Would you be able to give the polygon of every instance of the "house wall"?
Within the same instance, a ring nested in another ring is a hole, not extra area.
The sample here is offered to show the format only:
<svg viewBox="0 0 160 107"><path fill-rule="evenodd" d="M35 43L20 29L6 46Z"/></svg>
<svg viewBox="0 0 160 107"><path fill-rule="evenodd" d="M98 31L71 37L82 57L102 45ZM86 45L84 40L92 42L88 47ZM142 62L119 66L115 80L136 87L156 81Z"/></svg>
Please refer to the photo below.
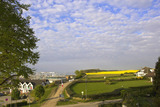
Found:
<svg viewBox="0 0 160 107"><path fill-rule="evenodd" d="M19 87L19 91L20 89L21 94L24 93L26 93L30 91L31 90L33 90L33 86L32 83L28 83L28 85L26 82L22 83L20 81Z"/></svg>

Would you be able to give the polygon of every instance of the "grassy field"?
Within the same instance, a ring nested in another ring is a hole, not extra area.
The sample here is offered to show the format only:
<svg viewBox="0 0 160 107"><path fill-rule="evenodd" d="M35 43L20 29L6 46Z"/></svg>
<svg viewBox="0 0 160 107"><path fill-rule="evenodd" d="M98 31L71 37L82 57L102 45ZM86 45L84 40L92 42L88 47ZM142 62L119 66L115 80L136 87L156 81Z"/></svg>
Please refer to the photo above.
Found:
<svg viewBox="0 0 160 107"><path fill-rule="evenodd" d="M134 80L132 81L123 81L115 83L111 85L107 85L103 82L97 82L91 83L87 83L87 94L89 95L94 94L98 94L102 93L111 92L115 90L116 89L120 88L124 87L123 88L135 87L144 86L151 85L153 84L146 80ZM75 93L81 95L82 90L83 91L85 92L85 87L86 83L78 83L74 85L70 88L75 92Z"/></svg>

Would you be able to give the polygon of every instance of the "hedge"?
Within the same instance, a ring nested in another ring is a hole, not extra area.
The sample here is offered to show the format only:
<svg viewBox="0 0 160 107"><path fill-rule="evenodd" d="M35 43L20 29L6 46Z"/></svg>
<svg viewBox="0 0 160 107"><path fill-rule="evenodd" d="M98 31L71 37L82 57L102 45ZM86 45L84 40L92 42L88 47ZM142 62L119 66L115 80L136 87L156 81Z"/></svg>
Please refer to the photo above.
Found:
<svg viewBox="0 0 160 107"><path fill-rule="evenodd" d="M66 88L67 93L71 96L74 96L72 95L76 93L73 92L73 89L72 91L70 87L75 84L77 83L77 81L73 81L73 82L69 84Z"/></svg>
<svg viewBox="0 0 160 107"><path fill-rule="evenodd" d="M24 102L20 102L9 104L7 104L6 107L15 107L15 103L17 106L18 107L20 107L26 105L27 105L27 101L22 101Z"/></svg>
<svg viewBox="0 0 160 107"><path fill-rule="evenodd" d="M121 94L121 90L125 89L123 88L118 88L120 89L116 89L113 91L108 93L104 93L91 95L87 95L87 97L93 100L96 99L104 99L110 97L120 96Z"/></svg>
<svg viewBox="0 0 160 107"><path fill-rule="evenodd" d="M115 103L111 104L104 104L97 106L100 107L122 107L122 103Z"/></svg>

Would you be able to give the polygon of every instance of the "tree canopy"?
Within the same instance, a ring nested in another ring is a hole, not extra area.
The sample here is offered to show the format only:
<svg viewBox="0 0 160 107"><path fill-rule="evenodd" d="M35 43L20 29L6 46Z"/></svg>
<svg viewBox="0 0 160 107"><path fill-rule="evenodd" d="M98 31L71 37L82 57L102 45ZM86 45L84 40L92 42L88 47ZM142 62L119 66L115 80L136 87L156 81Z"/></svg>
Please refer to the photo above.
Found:
<svg viewBox="0 0 160 107"><path fill-rule="evenodd" d="M154 85L154 89L156 93L157 96L160 96L160 57L159 57L157 62L155 66L155 75L153 85Z"/></svg>
<svg viewBox="0 0 160 107"><path fill-rule="evenodd" d="M30 28L30 18L29 16L25 17L23 17L23 10L28 10L29 5L21 4L19 1L15 0L0 0L0 87L4 87L7 86L8 82L11 80L12 80L12 84L14 84L14 80L18 80L18 77L21 76L28 78L30 74L33 74L34 69L33 69L27 66L30 65L35 65L37 62L39 58L39 53L34 51L37 47L36 43L38 40L36 36L35 37L34 32L32 28Z"/></svg>

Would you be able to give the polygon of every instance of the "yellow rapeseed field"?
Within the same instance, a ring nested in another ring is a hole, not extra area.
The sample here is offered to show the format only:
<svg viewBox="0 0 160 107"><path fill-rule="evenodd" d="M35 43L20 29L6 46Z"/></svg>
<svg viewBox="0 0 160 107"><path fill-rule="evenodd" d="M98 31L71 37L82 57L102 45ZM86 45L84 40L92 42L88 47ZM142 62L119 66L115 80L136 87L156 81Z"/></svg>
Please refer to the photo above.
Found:
<svg viewBox="0 0 160 107"><path fill-rule="evenodd" d="M93 75L106 74L118 74L131 73L135 73L139 71L140 70L124 70L122 71L106 71L102 72L90 73L86 73L86 75Z"/></svg>

